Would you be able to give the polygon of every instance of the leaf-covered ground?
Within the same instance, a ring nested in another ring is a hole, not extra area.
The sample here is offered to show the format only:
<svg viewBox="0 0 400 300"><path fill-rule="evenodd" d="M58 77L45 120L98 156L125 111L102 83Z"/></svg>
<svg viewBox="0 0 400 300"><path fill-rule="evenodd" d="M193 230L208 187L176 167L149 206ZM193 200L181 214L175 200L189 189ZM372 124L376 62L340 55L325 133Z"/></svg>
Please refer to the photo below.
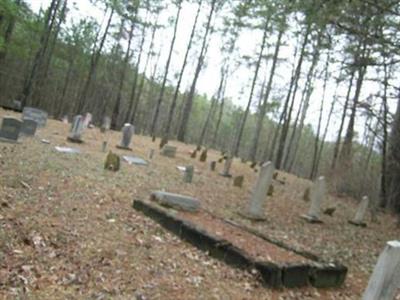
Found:
<svg viewBox="0 0 400 300"><path fill-rule="evenodd" d="M354 214L358 202L350 198L338 198L330 195L324 206L336 205L337 209L332 218L324 215L324 225L310 225L298 217L307 210L309 203L302 201L302 194L310 182L282 172L278 177L286 183L274 182L274 195L268 198L265 211L267 222L253 224L241 218L237 212L246 208L251 190L258 175L247 165L236 159L231 170L233 174L246 176L243 189L232 187L232 180L218 176L223 164L218 164L216 173L209 171L209 161L219 158L219 152L211 150L206 164L190 158L188 153L195 147L173 142L178 148L177 158L173 159L156 155L148 167L129 165L123 162L121 170L116 173L103 170L105 155L101 150L102 141L108 141L108 148L119 154L130 154L114 147L120 141L120 133L112 132L101 134L98 129L85 130L83 145L70 144L65 141L70 126L50 119L47 127L40 130L35 138L27 139L16 145L0 143L0 297L7 299L258 299L359 299L367 283L378 256L388 240L398 239L400 231L393 216L380 213L377 223L371 223L364 229L351 226L347 222ZM147 199L152 190L163 190L194 196L202 200L202 206L215 214L255 228L259 231L300 249L310 251L328 260L339 260L350 268L345 285L338 289L318 290L313 288L272 290L261 287L256 273L240 271L225 265L177 238L152 221L131 208L133 199ZM149 137L135 136L133 140L133 154L146 159L150 149L158 149L158 143L152 143ZM193 164L196 169L193 184L183 183L181 172L175 166ZM82 154L62 154L53 150L55 145L79 148ZM48 139L52 144L42 143L40 139ZM10 114L0 109L0 116Z"/></svg>

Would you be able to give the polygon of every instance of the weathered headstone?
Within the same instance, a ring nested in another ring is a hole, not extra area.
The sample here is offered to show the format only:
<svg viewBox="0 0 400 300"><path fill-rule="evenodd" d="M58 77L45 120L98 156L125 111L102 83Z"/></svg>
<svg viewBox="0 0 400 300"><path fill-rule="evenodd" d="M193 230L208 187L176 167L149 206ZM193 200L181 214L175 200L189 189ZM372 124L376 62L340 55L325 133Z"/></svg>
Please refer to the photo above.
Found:
<svg viewBox="0 0 400 300"><path fill-rule="evenodd" d="M194 171L194 167L192 166L186 166L184 173L184 182L187 183L192 183Z"/></svg>
<svg viewBox="0 0 400 300"><path fill-rule="evenodd" d="M23 111L22 120L29 119L35 120L37 123L39 127L43 127L46 125L48 116L48 113L42 110L36 108L30 107L24 107Z"/></svg>
<svg viewBox="0 0 400 300"><path fill-rule="evenodd" d="M244 176L242 175L238 176L236 176L233 181L233 186L237 187L242 188L244 180Z"/></svg>
<svg viewBox="0 0 400 300"><path fill-rule="evenodd" d="M234 158L230 157L226 159L225 162L223 170L223 172L219 174L224 177L232 177L231 173L230 175L230 170L233 160L233 159Z"/></svg>
<svg viewBox="0 0 400 300"><path fill-rule="evenodd" d="M117 145L117 148L130 151L133 150L129 147L134 133L134 126L128 123L125 123L121 131L122 133L122 138L120 144L121 145Z"/></svg>
<svg viewBox="0 0 400 300"><path fill-rule="evenodd" d="M150 149L149 154L149 158L150 160L153 159L155 152L155 150L154 149Z"/></svg>
<svg viewBox="0 0 400 300"><path fill-rule="evenodd" d="M217 162L216 161L212 161L210 164L210 169L211 171L215 171Z"/></svg>
<svg viewBox="0 0 400 300"><path fill-rule="evenodd" d="M22 126L22 122L19 120L15 118L11 117L4 117L2 121L2 125L0 131L0 138L2 141L14 143L17 142L19 137Z"/></svg>
<svg viewBox="0 0 400 300"><path fill-rule="evenodd" d="M177 194L169 193L161 191L154 191L156 192L152 192L150 199L164 206L186 211L195 212L200 208L200 202L199 200L192 197L185 196Z"/></svg>
<svg viewBox="0 0 400 300"><path fill-rule="evenodd" d="M65 115L62 119L61 121L65 124L69 124L69 122L68 115Z"/></svg>
<svg viewBox="0 0 400 300"><path fill-rule="evenodd" d="M21 130L21 134L25 135L26 136L34 136L36 132L38 125L36 121L31 119L24 119L22 125Z"/></svg>
<svg viewBox="0 0 400 300"><path fill-rule="evenodd" d="M272 178L274 170L274 166L273 166L272 162L268 162L262 165L258 179L254 188L252 194L249 207L248 212L245 217L255 220L265 220L264 211L264 206L267 193L270 186L272 182Z"/></svg>
<svg viewBox="0 0 400 300"><path fill-rule="evenodd" d="M15 110L20 112L22 109L22 105L21 101L17 100L13 100L13 107Z"/></svg>
<svg viewBox="0 0 400 300"><path fill-rule="evenodd" d="M161 149L168 143L168 139L166 137L162 137L160 143L159 148Z"/></svg>
<svg viewBox="0 0 400 300"><path fill-rule="evenodd" d="M172 158L174 158L176 155L177 148L173 146L168 145L164 145L164 146L161 150L161 155L166 156Z"/></svg>
<svg viewBox="0 0 400 300"><path fill-rule="evenodd" d="M350 224L363 227L366 227L366 223L364 222L364 218L368 208L369 202L369 198L366 196L364 196L361 201L359 205L355 216L354 219L349 221Z"/></svg>
<svg viewBox="0 0 400 300"><path fill-rule="evenodd" d="M194 151L190 153L190 157L192 158L196 158L197 154L197 150L194 150Z"/></svg>
<svg viewBox="0 0 400 300"><path fill-rule="evenodd" d="M117 171L120 169L120 157L116 154L115 154L110 151L107 156L106 159L104 166L104 167L106 170Z"/></svg>
<svg viewBox="0 0 400 300"><path fill-rule="evenodd" d="M84 129L83 122L83 117L80 115L76 115L78 116L75 116L70 130L70 134L67 139L69 141L75 143L83 143L82 138L82 134Z"/></svg>
<svg viewBox="0 0 400 300"><path fill-rule="evenodd" d="M326 196L326 183L325 178L324 176L320 176L315 182L312 188L310 195L311 203L310 208L307 214L306 215L302 215L302 218L306 219L308 222L313 223L322 223L322 222L320 218L321 210L321 205L323 200Z"/></svg>
<svg viewBox="0 0 400 300"><path fill-rule="evenodd" d="M106 152L107 146L107 141L103 141L102 146L102 152Z"/></svg>
<svg viewBox="0 0 400 300"><path fill-rule="evenodd" d="M85 129L88 128L92 121L92 114L90 113L86 113L84 117L83 124L83 125Z"/></svg>
<svg viewBox="0 0 400 300"><path fill-rule="evenodd" d="M204 149L201 154L199 159L201 163L202 162L205 162L207 159L207 151L209 150L205 149Z"/></svg>
<svg viewBox="0 0 400 300"><path fill-rule="evenodd" d="M388 241L384 250L380 255L377 263L371 276L367 287L363 295L363 300L391 300L395 299L396 293L399 289L400 285L400 241Z"/></svg>
<svg viewBox="0 0 400 300"><path fill-rule="evenodd" d="M107 116L106 115L103 119L102 125L101 126L100 131L103 133L110 129L111 123L111 118Z"/></svg>

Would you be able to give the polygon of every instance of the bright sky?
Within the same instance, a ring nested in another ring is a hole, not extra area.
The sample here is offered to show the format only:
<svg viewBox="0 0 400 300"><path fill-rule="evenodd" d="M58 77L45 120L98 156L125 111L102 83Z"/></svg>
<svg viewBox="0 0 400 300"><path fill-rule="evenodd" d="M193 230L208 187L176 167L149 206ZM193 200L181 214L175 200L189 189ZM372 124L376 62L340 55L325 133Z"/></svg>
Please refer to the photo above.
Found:
<svg viewBox="0 0 400 300"><path fill-rule="evenodd" d="M210 42L206 64L200 76L197 87L198 93L206 93L209 97L216 93L218 86L222 56L219 49L223 40L220 34L213 34ZM170 84L175 84L176 80L174 76L180 70L198 5L185 2L183 6L169 76ZM244 64L233 75L228 84L226 96L230 97L235 104L245 106L249 97L250 85L254 72L254 67L249 67ZM293 58L295 39L292 35L285 37L284 41L286 46L282 48L280 55L281 62L278 68L273 87L275 92L279 90L284 97L285 89L289 82L291 74L291 66ZM89 0L80 0L69 3L68 24L81 18L94 17L100 24L105 12L89 3ZM261 41L261 32L248 30L242 33L237 44L241 55L255 57ZM172 35L172 25L166 29L159 30L156 37L155 51L163 47L160 63L160 75L164 70L165 64ZM315 85L315 89L306 121L316 128L318 123L318 115L322 93L323 81L318 81ZM182 91L188 88L191 82L200 45L198 43L191 55L191 63L186 70ZM328 139L332 140L336 138L340 112L343 105L337 103L334 116L331 122ZM334 81L332 79L327 87L326 102L323 120L324 129L331 100L335 91ZM174 17L176 13L176 7L171 5L160 15L160 23L167 24L169 18ZM36 12L42 7L47 8L51 0L26 0ZM268 73L270 66L264 63L260 71L258 81L260 86L263 79ZM198 27L203 28L209 8L203 8ZM363 89L365 98L371 92L378 89L376 85L368 83L367 87ZM365 121L359 118L357 125L357 129L362 136ZM276 37L267 38L270 45L268 54L272 54ZM346 92L347 85L345 81L339 89L339 94L343 96ZM258 101L259 85L253 100L253 109ZM299 85L298 95L302 92L303 81ZM308 69L308 63L305 63L304 72ZM148 49L149 39L144 49ZM148 76L152 69L148 68ZM325 55L320 58L325 61ZM203 29L199 34L203 35ZM150 38L150 32L146 35Z"/></svg>

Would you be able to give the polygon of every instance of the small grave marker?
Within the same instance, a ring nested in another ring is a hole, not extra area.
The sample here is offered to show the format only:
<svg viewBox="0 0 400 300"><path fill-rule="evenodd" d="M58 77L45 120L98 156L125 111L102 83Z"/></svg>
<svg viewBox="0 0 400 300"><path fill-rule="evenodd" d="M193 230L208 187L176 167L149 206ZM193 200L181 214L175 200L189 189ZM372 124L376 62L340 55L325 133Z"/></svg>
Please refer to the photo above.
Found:
<svg viewBox="0 0 400 300"><path fill-rule="evenodd" d="M106 159L104 166L105 169L108 170L116 172L117 171L120 169L120 157L116 154L115 154L110 151L107 156Z"/></svg>
<svg viewBox="0 0 400 300"><path fill-rule="evenodd" d="M210 169L211 171L215 171L217 162L216 161L212 161L210 164Z"/></svg>
<svg viewBox="0 0 400 300"><path fill-rule="evenodd" d="M102 152L106 152L107 146L107 141L103 141L102 146Z"/></svg>
<svg viewBox="0 0 400 300"><path fill-rule="evenodd" d="M38 125L36 121L31 119L24 119L22 123L21 131L21 135L22 134L26 136L34 136L36 132Z"/></svg>
<svg viewBox="0 0 400 300"><path fill-rule="evenodd" d="M233 186L237 187L242 188L244 180L244 176L242 175L238 176L236 176L233 181Z"/></svg>
<svg viewBox="0 0 400 300"><path fill-rule="evenodd" d="M155 150L154 149L150 149L149 154L149 159L152 160L154 156L155 152Z"/></svg>
<svg viewBox="0 0 400 300"><path fill-rule="evenodd" d="M192 166L186 166L184 173L184 182L187 183L192 183L194 171L194 167Z"/></svg>
<svg viewBox="0 0 400 300"><path fill-rule="evenodd" d="M363 221L368 208L369 202L369 198L366 196L364 196L361 201L359 205L355 216L354 219L349 221L350 224L357 226L366 227L366 223Z"/></svg>
<svg viewBox="0 0 400 300"><path fill-rule="evenodd" d="M207 151L209 150L205 149L204 149L201 154L199 159L201 163L202 162L205 162L207 159Z"/></svg>
<svg viewBox="0 0 400 300"><path fill-rule="evenodd" d="M230 157L226 159L225 162L224 166L223 171L220 175L224 177L229 177L229 178L233 176L230 174L230 170L233 160L233 159L234 158Z"/></svg>
<svg viewBox="0 0 400 300"><path fill-rule="evenodd" d="M161 151L161 155L172 158L174 158L176 155L177 148L173 146L168 145L164 145L164 146Z"/></svg>
<svg viewBox="0 0 400 300"><path fill-rule="evenodd" d="M103 119L103 120L100 130L103 134L104 133L108 130L110 129L111 123L111 118L107 116L106 115Z"/></svg>
<svg viewBox="0 0 400 300"><path fill-rule="evenodd" d="M18 142L18 140L21 130L22 126L22 122L19 120L15 118L11 117L4 117L2 121L2 125L0 131L0 138L2 141L14 143Z"/></svg>
<svg viewBox="0 0 400 300"><path fill-rule="evenodd" d="M29 107L24 107L22 115L22 120L28 119L35 120L40 128L46 126L48 115L48 113L44 111L37 108Z"/></svg>
<svg viewBox="0 0 400 300"><path fill-rule="evenodd" d="M158 203L163 206L170 207L177 209L186 211L195 212L200 208L200 202L199 200L192 197L185 196L177 194L169 193L161 191L154 191L156 192L152 192L150 199Z"/></svg>

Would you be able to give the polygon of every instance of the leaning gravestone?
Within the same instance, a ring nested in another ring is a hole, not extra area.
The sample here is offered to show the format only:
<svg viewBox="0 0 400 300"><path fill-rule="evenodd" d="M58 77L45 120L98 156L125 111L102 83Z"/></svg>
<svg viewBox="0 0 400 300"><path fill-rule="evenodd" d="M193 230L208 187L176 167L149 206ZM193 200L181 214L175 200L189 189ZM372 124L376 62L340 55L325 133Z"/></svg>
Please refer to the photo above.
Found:
<svg viewBox="0 0 400 300"><path fill-rule="evenodd" d="M202 162L205 162L207 159L207 149L204 149L201 154L199 159L201 163Z"/></svg>
<svg viewBox="0 0 400 300"><path fill-rule="evenodd" d="M274 170L274 166L273 166L272 162L266 162L262 167L257 181L252 193L250 203L247 214L244 216L254 220L265 220L264 211L264 206L266 197L270 186L272 182L272 178Z"/></svg>
<svg viewBox="0 0 400 300"><path fill-rule="evenodd" d="M22 134L26 136L34 136L36 132L38 125L36 121L31 119L24 119L22 124L21 133Z"/></svg>
<svg viewBox="0 0 400 300"><path fill-rule="evenodd" d="M2 125L0 131L0 140L7 142L16 143L18 140L22 126L22 122L19 120L15 118L11 117L4 117L2 121Z"/></svg>
<svg viewBox="0 0 400 300"><path fill-rule="evenodd" d="M349 223L356 226L366 227L366 223L364 222L363 221L368 208L369 202L369 198L366 196L364 196L358 207L356 214L353 220L349 220Z"/></svg>
<svg viewBox="0 0 400 300"><path fill-rule="evenodd" d="M134 133L134 126L128 123L125 123L121 131L122 133L122 138L119 146L118 144L116 147L120 149L127 150L131 151L132 149L129 147Z"/></svg>
<svg viewBox="0 0 400 300"><path fill-rule="evenodd" d="M48 113L42 110L36 108L30 107L24 107L23 111L22 120L29 119L36 121L39 127L43 127L46 126L48 115Z"/></svg>
<svg viewBox="0 0 400 300"><path fill-rule="evenodd" d="M186 166L184 173L184 182L187 183L192 183L194 171L194 167L192 166Z"/></svg>
<svg viewBox="0 0 400 300"><path fill-rule="evenodd" d="M224 177L229 177L229 178L233 176L230 174L230 170L233 160L233 158L232 157L228 157L225 162L223 172L219 174Z"/></svg>
<svg viewBox="0 0 400 300"><path fill-rule="evenodd" d="M174 194L161 191L154 191L156 192L152 192L150 199L158 203L163 206L170 207L177 209L186 211L195 212L199 210L200 206L200 201L197 199L190 197L177 194Z"/></svg>
<svg viewBox="0 0 400 300"><path fill-rule="evenodd" d="M75 143L83 143L82 139L81 138L84 128L83 123L83 117L80 115L76 115L78 116L75 116L70 130L70 134L67 139L69 141Z"/></svg>
<svg viewBox="0 0 400 300"><path fill-rule="evenodd" d="M164 145L164 146L161 151L161 155L172 158L174 158L176 155L177 148L173 146L168 145Z"/></svg>
<svg viewBox="0 0 400 300"><path fill-rule="evenodd" d="M321 210L321 206L322 202L326 195L326 183L325 178L324 176L320 176L316 181L313 186L311 192L310 199L311 197L311 203L310 208L307 214L306 215L302 215L302 218L306 219L308 222L313 223L322 223L321 219L320 218Z"/></svg>
<svg viewBox="0 0 400 300"><path fill-rule="evenodd" d="M391 300L395 299L396 293L400 286L400 241L389 241L386 245L385 249L380 255L377 263L371 276L367 287L363 295L363 300Z"/></svg>

